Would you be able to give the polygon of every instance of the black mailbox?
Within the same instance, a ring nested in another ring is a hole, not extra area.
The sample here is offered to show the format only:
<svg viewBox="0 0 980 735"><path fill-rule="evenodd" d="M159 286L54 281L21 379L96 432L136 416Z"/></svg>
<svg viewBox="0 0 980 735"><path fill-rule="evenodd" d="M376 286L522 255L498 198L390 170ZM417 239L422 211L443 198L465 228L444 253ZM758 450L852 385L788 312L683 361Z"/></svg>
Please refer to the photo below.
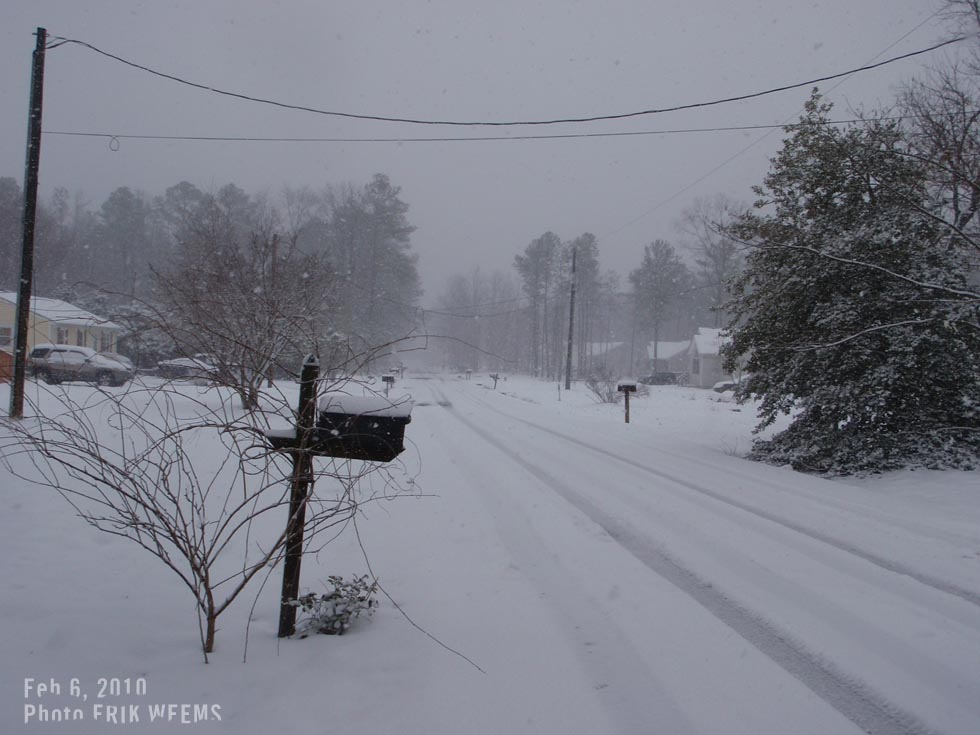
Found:
<svg viewBox="0 0 980 735"><path fill-rule="evenodd" d="M630 424L630 394L638 391L636 381L629 379L623 379L618 381L617 390L624 394L625 406L625 422Z"/></svg>
<svg viewBox="0 0 980 735"><path fill-rule="evenodd" d="M351 396L339 393L328 393L319 400L316 424L305 449L312 455L380 462L389 462L403 451L405 426L411 421L412 401L404 401L394 404L383 398ZM265 432L267 439L275 449L299 449L301 443L297 438L295 429Z"/></svg>
<svg viewBox="0 0 980 735"><path fill-rule="evenodd" d="M387 397L389 393L390 388L394 385L395 381L395 376L391 373L382 375L382 380L385 385L385 396Z"/></svg>

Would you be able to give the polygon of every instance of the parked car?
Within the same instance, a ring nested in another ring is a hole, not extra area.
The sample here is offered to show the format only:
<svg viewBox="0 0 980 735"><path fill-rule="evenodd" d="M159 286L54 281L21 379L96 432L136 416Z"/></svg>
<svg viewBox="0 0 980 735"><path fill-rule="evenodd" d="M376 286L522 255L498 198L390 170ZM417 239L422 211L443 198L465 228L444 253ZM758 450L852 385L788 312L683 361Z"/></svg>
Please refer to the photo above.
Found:
<svg viewBox="0 0 980 735"><path fill-rule="evenodd" d="M100 355L115 361L123 365L128 368L133 375L137 372L134 364L128 357L115 352L103 351L98 353Z"/></svg>
<svg viewBox="0 0 980 735"><path fill-rule="evenodd" d="M724 393L730 391L734 391L738 385L738 381L732 379L717 382L712 387L713 392Z"/></svg>
<svg viewBox="0 0 980 735"><path fill-rule="evenodd" d="M44 343L35 346L28 358L28 368L36 378L51 384L56 384L67 381L80 381L91 382L104 386L121 386L133 377L133 371L125 365L89 348L69 345Z"/></svg>
<svg viewBox="0 0 980 735"><path fill-rule="evenodd" d="M203 354L197 354L192 357L177 358L158 362L158 367L161 376L167 379L178 379L209 380L214 378L219 370L212 364L210 356Z"/></svg>
<svg viewBox="0 0 980 735"><path fill-rule="evenodd" d="M669 372L659 372L639 379L639 382L646 385L672 385L676 384L676 377L675 373Z"/></svg>

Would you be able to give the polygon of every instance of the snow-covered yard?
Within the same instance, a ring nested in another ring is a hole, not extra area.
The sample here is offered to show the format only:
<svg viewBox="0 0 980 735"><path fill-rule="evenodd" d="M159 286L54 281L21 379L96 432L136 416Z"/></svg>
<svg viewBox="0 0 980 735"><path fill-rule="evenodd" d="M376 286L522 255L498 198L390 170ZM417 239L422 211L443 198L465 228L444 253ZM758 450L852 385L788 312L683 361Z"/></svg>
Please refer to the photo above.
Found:
<svg viewBox="0 0 980 735"><path fill-rule="evenodd" d="M134 545L89 528L57 493L32 487L1 469L3 687L1 732L103 733L111 711L127 730L184 731L197 718L193 730L210 733L534 733L538 734L623 733L783 735L787 733L976 733L980 720L980 473L909 472L869 478L827 480L745 461L755 415L709 391L659 385L632 401L631 424L624 424L621 407L595 404L581 384L567 393L554 384L510 376L493 390L489 378L416 374L395 385L415 400L406 450L395 467L403 493L369 480L358 522L303 563L303 588L317 592L328 575L376 573L386 593L376 614L340 637L277 640L279 569L221 618L216 650L204 665L192 597L157 560ZM30 384L45 410L55 410L58 392ZM98 389L71 384L63 387L78 401ZM203 468L213 459L215 446L194 446ZM81 720L42 723L66 707ZM0 386L0 406L8 403L7 386ZM40 695L41 683L61 687Z"/></svg>

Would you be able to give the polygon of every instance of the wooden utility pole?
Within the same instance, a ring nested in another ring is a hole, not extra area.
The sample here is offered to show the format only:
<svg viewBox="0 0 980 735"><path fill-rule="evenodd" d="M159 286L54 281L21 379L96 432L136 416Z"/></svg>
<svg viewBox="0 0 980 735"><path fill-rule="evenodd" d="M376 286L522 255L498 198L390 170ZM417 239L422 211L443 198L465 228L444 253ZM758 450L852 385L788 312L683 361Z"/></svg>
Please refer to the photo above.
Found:
<svg viewBox="0 0 980 735"><path fill-rule="evenodd" d="M26 373L26 359L33 276L34 242L40 150L46 30L38 26L36 33L36 45L33 58L28 137L24 186L24 205L22 223L22 249L20 278L18 289L13 374L8 415L12 418L21 418L23 414L24 392Z"/></svg>
<svg viewBox="0 0 980 735"><path fill-rule="evenodd" d="M573 245L572 252L571 283L570 296L569 319L569 329L568 333L565 378L565 389L569 390L571 386L571 377L572 359L574 320L574 312L576 288L576 256L577 248Z"/></svg>
<svg viewBox="0 0 980 735"><path fill-rule="evenodd" d="M290 481L290 504L287 525L278 637L288 637L295 632L297 608L289 602L298 598L300 586L300 573L307 502L312 481L312 456L308 449L316 417L316 382L319 375L319 361L313 353L305 358L302 368L296 429L296 438L300 447L292 451L293 466Z"/></svg>

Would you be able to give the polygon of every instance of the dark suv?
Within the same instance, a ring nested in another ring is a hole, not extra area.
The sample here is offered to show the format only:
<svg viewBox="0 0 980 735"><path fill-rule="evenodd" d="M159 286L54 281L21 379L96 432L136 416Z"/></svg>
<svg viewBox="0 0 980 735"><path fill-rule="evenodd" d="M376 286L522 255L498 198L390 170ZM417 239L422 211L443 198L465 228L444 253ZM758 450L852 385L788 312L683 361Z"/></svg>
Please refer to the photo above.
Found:
<svg viewBox="0 0 980 735"><path fill-rule="evenodd" d="M677 381L675 373L669 372L658 372L651 375L644 377L639 380L640 383L648 385L675 385Z"/></svg>
<svg viewBox="0 0 980 735"><path fill-rule="evenodd" d="M132 378L132 370L121 363L99 354L90 348L58 344L38 344L30 353L28 362L30 370L35 377L50 384L56 384L66 381L82 381L91 382L104 386L117 386L122 385Z"/></svg>

